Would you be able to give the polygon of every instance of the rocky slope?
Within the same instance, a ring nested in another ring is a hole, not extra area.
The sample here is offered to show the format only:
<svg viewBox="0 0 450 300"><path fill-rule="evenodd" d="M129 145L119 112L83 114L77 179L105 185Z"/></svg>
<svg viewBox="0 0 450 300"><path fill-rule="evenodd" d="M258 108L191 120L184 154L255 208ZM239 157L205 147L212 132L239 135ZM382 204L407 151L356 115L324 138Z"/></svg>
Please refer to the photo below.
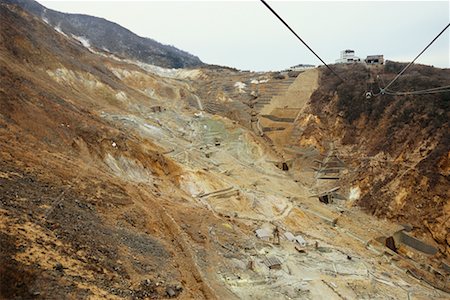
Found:
<svg viewBox="0 0 450 300"><path fill-rule="evenodd" d="M323 159L320 152L326 153L328 140L339 140L336 133L320 127L322 115L313 112L315 100L331 81L319 80L320 69L299 74L253 73L215 67L171 70L90 51L72 38L59 33L41 19L16 6L0 3L0 271L0 298L11 299L137 299L160 298L201 299L293 299L359 299L394 298L445 299L448 295L447 272L440 267L445 251L415 259L386 247L380 238L394 235L402 228L398 224L365 214L348 202L326 205L318 201L316 194L330 187L317 179L310 167L313 161ZM292 144L289 150L298 155L290 160L283 143Z"/></svg>
<svg viewBox="0 0 450 300"><path fill-rule="evenodd" d="M212 294L197 272L196 263L191 260L192 252L186 245L172 216L167 216L161 189L178 186L176 178L178 167L160 155L160 148L129 129L115 125L101 117L100 113L120 111L125 115L144 103L158 104L158 98L170 94L172 99L177 99L184 88L146 73L139 73L138 68L94 55L74 41L59 34L40 20L15 7L2 4L0 21L1 83L0 98L1 188L1 296L7 299L105 297L126 297L143 298L182 294L187 298L207 297ZM152 94L152 98L144 93L127 86L112 71L119 72L125 67L129 73L141 74ZM133 104L131 98L140 100Z"/></svg>
<svg viewBox="0 0 450 300"><path fill-rule="evenodd" d="M449 114L450 93L418 95L381 95L367 99L364 92L371 89L377 91L383 80L388 82L403 68L403 64L388 62L384 67L368 69L360 65L344 67L335 66L347 81L342 82L325 70L321 73L320 88L312 96L308 113L314 116L308 124L302 139L306 140L320 137L318 143L329 149L329 141L337 143L355 172L346 175L347 184L361 188L361 197L356 202L370 213L411 225L418 236L431 237L440 245L442 253L450 254L450 223L449 162L450 148ZM398 91L410 91L428 89L447 85L450 81L450 70L418 65L414 65L409 71L398 80L391 89Z"/></svg>
<svg viewBox="0 0 450 300"><path fill-rule="evenodd" d="M112 53L121 57L137 60L146 63L169 68L178 68L195 67L203 65L200 59L193 55L169 45L164 45L152 39L140 37L123 27L117 24L101 18L79 14L73 14L63 13L46 8L35 1L31 0L2 0L2 2L19 5L24 9L47 22L53 27L69 36L75 37L87 46L94 47L100 50Z"/></svg>
<svg viewBox="0 0 450 300"><path fill-rule="evenodd" d="M312 83L302 89L293 89L272 98L270 103L258 107L258 101L264 101L265 84L251 84L250 75L220 76L216 79L222 83L206 82L209 94L213 94L215 99L224 99L215 106L225 105L229 109L216 109L215 113L220 113L250 127L252 109L248 106L257 107L259 122L268 130L265 134L279 151L280 155L291 157L285 150L291 147L314 147L324 154L336 147L353 170L340 179L343 186L360 191L359 196L355 203L374 215L410 225L416 235L440 246L441 254L447 257L450 253L450 233L449 157L450 153L449 110L450 93L442 93L419 95L380 95L367 99L365 93L370 90L376 94L385 82L389 82L406 65L389 61L385 66L376 66L368 68L364 65L334 66L346 80L342 82L326 69L319 69L320 78L317 86ZM445 86L450 82L450 70L419 65L415 65L390 88L395 91L413 91ZM230 108L236 105L225 99L234 99L245 104L246 110L240 110L240 114L229 114ZM245 86L244 94L232 85L241 81ZM263 82L274 77L274 73L259 76ZM273 83L267 93L272 95Z"/></svg>

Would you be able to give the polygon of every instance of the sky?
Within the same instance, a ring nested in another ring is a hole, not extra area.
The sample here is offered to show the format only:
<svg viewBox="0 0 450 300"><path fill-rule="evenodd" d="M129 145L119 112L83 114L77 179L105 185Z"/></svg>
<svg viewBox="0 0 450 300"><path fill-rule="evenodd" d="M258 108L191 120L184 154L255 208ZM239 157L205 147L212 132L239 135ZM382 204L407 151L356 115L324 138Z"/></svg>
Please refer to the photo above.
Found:
<svg viewBox="0 0 450 300"><path fill-rule="evenodd" d="M162 43L172 45L197 56L205 63L234 67L243 70L261 71L280 70L299 64L322 64L285 26L259 1L113 1L109 0L95 1L78 0L66 1L38 0L42 5L61 12L80 13L104 18L119 24L141 36L152 38ZM334 63L344 49L355 49L355 55L363 59L368 55L383 54L385 59L404 62L412 61L425 47L450 21L450 1L288 1L266 0L272 7L326 63ZM443 68L450 68L450 28L415 62Z"/></svg>

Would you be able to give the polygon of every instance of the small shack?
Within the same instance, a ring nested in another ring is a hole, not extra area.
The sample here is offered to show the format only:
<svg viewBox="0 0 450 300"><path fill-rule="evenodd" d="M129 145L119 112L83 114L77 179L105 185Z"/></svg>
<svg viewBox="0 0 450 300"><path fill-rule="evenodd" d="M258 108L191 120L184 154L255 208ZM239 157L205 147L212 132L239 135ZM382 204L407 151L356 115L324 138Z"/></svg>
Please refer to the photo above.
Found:
<svg viewBox="0 0 450 300"><path fill-rule="evenodd" d="M277 270L281 269L281 262L278 258L274 257L266 257L264 260L264 264L270 269L277 269Z"/></svg>
<svg viewBox="0 0 450 300"><path fill-rule="evenodd" d="M384 59L383 55L369 55L365 60L366 64L373 65L383 65L384 63Z"/></svg>
<svg viewBox="0 0 450 300"><path fill-rule="evenodd" d="M263 240L268 241L272 238L273 238L273 231L267 228L260 228L255 231L257 237Z"/></svg>
<svg viewBox="0 0 450 300"><path fill-rule="evenodd" d="M314 197L318 197L319 201L325 204L330 204L334 202L334 200L346 200L346 198L336 192L341 188L339 187L335 187L325 192L315 195L311 196Z"/></svg>
<svg viewBox="0 0 450 300"><path fill-rule="evenodd" d="M308 244L307 243L304 238L300 235L294 236L290 231L289 233L288 231L284 233L285 238L290 241L293 242L295 242L299 244L304 247Z"/></svg>
<svg viewBox="0 0 450 300"><path fill-rule="evenodd" d="M163 110L161 106L153 106L149 108L152 109L150 110L154 113L158 112L162 112L162 110Z"/></svg>

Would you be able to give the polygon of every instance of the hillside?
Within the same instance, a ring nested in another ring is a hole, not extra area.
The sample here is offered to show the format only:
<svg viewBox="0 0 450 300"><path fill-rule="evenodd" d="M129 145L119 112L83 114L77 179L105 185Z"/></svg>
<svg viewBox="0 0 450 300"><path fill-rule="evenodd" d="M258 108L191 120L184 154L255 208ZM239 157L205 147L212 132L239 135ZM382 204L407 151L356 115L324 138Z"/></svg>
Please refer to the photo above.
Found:
<svg viewBox="0 0 450 300"><path fill-rule="evenodd" d="M117 24L101 18L79 14L73 14L63 13L46 8L33 0L2 0L2 2L19 5L27 11L44 20L53 27L69 36L75 37L85 44L103 51L109 52L122 57L140 61L149 64L170 68L176 68L197 67L203 65L200 59L193 55L169 45L164 45L156 41L149 38L140 37L127 29Z"/></svg>
<svg viewBox="0 0 450 300"><path fill-rule="evenodd" d="M315 299L448 299L448 247L440 239L429 236L420 222L405 218L413 227L410 232L393 208L391 216L382 211L375 216L360 209L377 189L366 171L366 160L354 158L363 155L380 157L375 140L364 144L357 134L342 135L366 114L363 108L357 118L341 119L347 115L336 105L347 90L320 68L300 73L271 72L254 73L213 66L198 68L168 69L91 51L72 38L60 33L47 23L17 6L1 2L0 7L0 220L0 299L7 299ZM429 122L430 153L422 168L418 165L412 170L436 183L422 194L439 197L447 176L434 178L424 171L428 164L433 165L445 151L433 146L446 141L432 130L445 134L446 121L441 119ZM320 178L316 162L344 169L339 180ZM436 85L447 80L447 70L426 70L435 74ZM403 161L401 140L388 154ZM434 213L446 217L445 204L442 213L427 208L419 218L429 218ZM367 71L349 69L345 75L350 77ZM374 175L381 176L384 169L373 165ZM445 222L437 221L434 236ZM436 170L448 170L445 160ZM369 107L386 100L378 97ZM407 180L403 186L406 190L413 185ZM389 200L382 190L379 199ZM386 70L386 80L395 73Z"/></svg>
<svg viewBox="0 0 450 300"><path fill-rule="evenodd" d="M409 224L421 234L431 234L432 238L442 246L444 251L450 254L449 218L450 212L449 174L450 116L450 93L415 95L381 95L368 99L363 95L370 87L376 92L381 80L388 82L403 68L403 64L388 61L384 67L369 70L361 66L343 67L337 69L347 79L343 83L325 70L322 75L320 87L311 98L310 112L319 117L321 124L319 130L330 139L341 145L356 172L347 176L348 183L359 187L363 193L357 203L371 213L381 217L387 217L396 221ZM396 91L408 91L421 90L444 86L450 82L450 69L437 69L429 66L415 65L391 87ZM314 130L310 130L309 136L317 134ZM377 74L383 77L376 81Z"/></svg>
<svg viewBox="0 0 450 300"><path fill-rule="evenodd" d="M298 155L292 156L292 147L315 147L325 155L336 148L351 170L340 178L339 184L348 190L352 188L360 191L360 197L354 202L371 214L411 226L416 236L435 242L447 257L450 253L449 187L450 123L450 93L441 93L418 95L377 95L369 99L364 96L370 89L376 94L384 82L389 82L406 64L388 61L386 65L368 68L363 65L335 65L336 71L346 79L343 83L326 69L321 69L317 85L311 83L306 87L294 89L290 87L286 94L275 95L269 102L265 102L264 94L255 98L250 95L252 89L262 93L265 89L264 84L252 85L242 74L235 81L246 83L247 93L231 93L227 87L229 75L225 81L220 75L218 83L208 85L208 94L218 90L216 98L238 99L247 105L253 101L258 111L258 121L280 155L298 162ZM450 70L420 65L415 65L390 88L395 91L408 92L446 86L450 81ZM252 109L240 110L241 115L229 115L230 108L237 104L218 101L215 112L234 119L246 126L251 118ZM268 74L261 77L263 81L275 75ZM259 102L268 103L258 107ZM225 105L228 109L218 108Z"/></svg>
<svg viewBox="0 0 450 300"><path fill-rule="evenodd" d="M172 186L176 179L168 175L177 173L178 167L160 155L160 148L149 140L145 140L132 130L112 124L101 112L113 115L120 111L125 115L136 109L126 98L134 98L144 102L159 102L123 84L106 66L120 70L124 65L94 55L77 43L57 33L40 20L20 10L1 4L1 90L0 94L1 192L1 297L6 299L19 298L28 299L32 298L101 297L112 295L142 299L150 296L165 295L168 288L176 294L182 291L187 298L210 293L200 280L189 249L185 248L183 240L172 218L166 216L165 200L158 196L163 186ZM147 79L155 97L179 90L174 83L168 89L164 80L155 83L151 74ZM145 182L147 188L136 188ZM132 73L135 67L126 65ZM114 176L117 171L121 178ZM181 282L185 282L184 291Z"/></svg>

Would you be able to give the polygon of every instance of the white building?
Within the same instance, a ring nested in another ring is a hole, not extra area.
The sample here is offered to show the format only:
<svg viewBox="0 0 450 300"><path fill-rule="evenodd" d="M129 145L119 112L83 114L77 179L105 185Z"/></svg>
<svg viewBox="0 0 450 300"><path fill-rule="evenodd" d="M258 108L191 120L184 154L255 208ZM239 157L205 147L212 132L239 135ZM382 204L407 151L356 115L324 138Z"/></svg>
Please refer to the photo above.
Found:
<svg viewBox="0 0 450 300"><path fill-rule="evenodd" d="M346 64L357 63L361 62L361 60L360 58L355 56L355 51L353 50L352 50L349 49L341 51L341 53L340 58L336 60L336 63L342 63Z"/></svg>
<svg viewBox="0 0 450 300"><path fill-rule="evenodd" d="M315 68L315 65L305 64L299 64L294 66L293 66L287 69L287 71L304 71L306 70Z"/></svg>

